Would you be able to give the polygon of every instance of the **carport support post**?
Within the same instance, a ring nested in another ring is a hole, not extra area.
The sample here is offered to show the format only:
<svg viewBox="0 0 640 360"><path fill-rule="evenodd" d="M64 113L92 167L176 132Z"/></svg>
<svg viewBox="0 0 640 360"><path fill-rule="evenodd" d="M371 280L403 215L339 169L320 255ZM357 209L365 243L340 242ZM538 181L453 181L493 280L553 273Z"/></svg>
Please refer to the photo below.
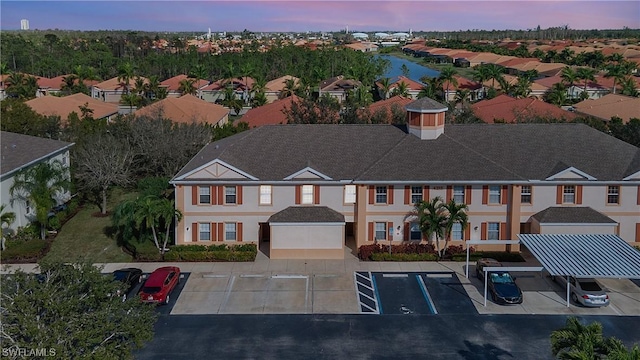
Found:
<svg viewBox="0 0 640 360"><path fill-rule="evenodd" d="M484 268L483 270L484 274L484 305L486 308L487 296L487 272Z"/></svg>
<svg viewBox="0 0 640 360"><path fill-rule="evenodd" d="M470 254L469 245L467 241L466 244L466 262L465 275L468 280L469 277L469 264Z"/></svg>
<svg viewBox="0 0 640 360"><path fill-rule="evenodd" d="M567 306L569 309L570 305L570 287L569 276L566 277L567 286L567 290L566 288L567 293L566 297L567 301Z"/></svg>

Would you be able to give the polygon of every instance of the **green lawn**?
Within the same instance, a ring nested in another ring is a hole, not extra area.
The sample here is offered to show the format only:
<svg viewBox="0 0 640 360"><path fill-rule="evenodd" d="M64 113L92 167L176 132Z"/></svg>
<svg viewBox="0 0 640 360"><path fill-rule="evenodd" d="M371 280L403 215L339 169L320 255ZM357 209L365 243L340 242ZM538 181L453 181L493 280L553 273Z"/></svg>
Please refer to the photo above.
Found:
<svg viewBox="0 0 640 360"><path fill-rule="evenodd" d="M122 251L114 239L107 236L106 231L111 224L111 217L92 217L93 213L99 212L97 205L86 204L83 208L71 219L64 225L55 239L48 254L44 258L44 260L69 262L78 261L88 261L94 263L125 262L132 262L132 257ZM128 193L116 188L109 199L109 211L113 210L114 206L125 199L135 197L136 193Z"/></svg>

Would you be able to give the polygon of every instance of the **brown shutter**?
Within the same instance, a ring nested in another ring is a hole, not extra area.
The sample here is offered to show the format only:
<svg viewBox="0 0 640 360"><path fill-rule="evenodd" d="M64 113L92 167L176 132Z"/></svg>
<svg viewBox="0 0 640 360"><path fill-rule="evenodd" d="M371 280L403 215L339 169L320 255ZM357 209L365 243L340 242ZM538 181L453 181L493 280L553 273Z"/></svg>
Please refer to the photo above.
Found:
<svg viewBox="0 0 640 360"><path fill-rule="evenodd" d="M471 224L469 223L467 223L467 227L465 228L464 235L463 239L466 240L470 240L471 238Z"/></svg>
<svg viewBox="0 0 640 360"><path fill-rule="evenodd" d="M209 202L213 205L217 205L217 186L211 186L210 189L210 195L211 201Z"/></svg>
<svg viewBox="0 0 640 360"><path fill-rule="evenodd" d="M486 222L482 222L481 225L481 238L482 240L486 240L488 237L487 224Z"/></svg>
<svg viewBox="0 0 640 360"><path fill-rule="evenodd" d="M237 240L238 242L242 242L243 240L243 225L240 221L236 226L237 226Z"/></svg>
<svg viewBox="0 0 640 360"><path fill-rule="evenodd" d="M388 204L393 204L394 202L394 186L388 186L387 193L388 191Z"/></svg>
<svg viewBox="0 0 640 360"><path fill-rule="evenodd" d="M446 194L445 201L448 202L453 198L453 186L449 185L446 189Z"/></svg>
<svg viewBox="0 0 640 360"><path fill-rule="evenodd" d="M217 229L218 235L218 240L216 241L224 241L224 234L225 228L224 223L218 223Z"/></svg>
<svg viewBox="0 0 640 360"><path fill-rule="evenodd" d="M313 187L314 193L314 204L320 204L320 186L318 185L314 185L314 189Z"/></svg>
<svg viewBox="0 0 640 360"><path fill-rule="evenodd" d="M224 205L225 201L225 195L224 186L218 186L218 200L217 204L220 205Z"/></svg>
<svg viewBox="0 0 640 360"><path fill-rule="evenodd" d="M635 242L640 242L640 223L636 223L636 229L635 238Z"/></svg>
<svg viewBox="0 0 640 360"><path fill-rule="evenodd" d="M236 187L237 193L237 204L240 205L243 203L243 186L239 185Z"/></svg>
<svg viewBox="0 0 640 360"><path fill-rule="evenodd" d="M424 186L423 189L423 200L429 201L430 199L430 187L428 186Z"/></svg>
<svg viewBox="0 0 640 360"><path fill-rule="evenodd" d="M374 239L374 224L373 222L369 222L368 225L368 239L369 241L373 241Z"/></svg>
<svg viewBox="0 0 640 360"><path fill-rule="evenodd" d="M374 186L370 185L368 190L369 196L368 203L370 204L374 204L375 202L375 192Z"/></svg>
<svg viewBox="0 0 640 360"><path fill-rule="evenodd" d="M218 241L217 227L217 223L213 222L212 222L210 226L211 226L211 241Z"/></svg>
<svg viewBox="0 0 640 360"><path fill-rule="evenodd" d="M582 204L582 203L583 185L577 185L576 188L576 204Z"/></svg>
<svg viewBox="0 0 640 360"><path fill-rule="evenodd" d="M395 229L393 227L393 222L389 222L387 223L386 234L387 236L389 241L393 240L393 234L395 233ZM391 228L392 230L390 235L388 230Z"/></svg>
<svg viewBox="0 0 640 360"><path fill-rule="evenodd" d="M300 204L301 202L301 185L296 185L295 188L295 204Z"/></svg>
<svg viewBox="0 0 640 360"><path fill-rule="evenodd" d="M509 186L503 185L501 189L501 204L506 205L508 201L508 187Z"/></svg>
<svg viewBox="0 0 640 360"><path fill-rule="evenodd" d="M193 242L197 242L198 240L199 232L199 228L198 223L192 223L192 240Z"/></svg>
<svg viewBox="0 0 640 360"><path fill-rule="evenodd" d="M406 205L411 203L411 186L405 186L404 193L404 204Z"/></svg>
<svg viewBox="0 0 640 360"><path fill-rule="evenodd" d="M489 189L488 185L483 185L482 192L482 204L488 204L488 195Z"/></svg>
<svg viewBox="0 0 640 360"><path fill-rule="evenodd" d="M556 195L556 204L562 204L563 196L563 186L559 185L557 186Z"/></svg>
<svg viewBox="0 0 640 360"><path fill-rule="evenodd" d="M403 240L408 241L410 238L410 223L406 222L404 223Z"/></svg>
<svg viewBox="0 0 640 360"><path fill-rule="evenodd" d="M466 186L465 192L465 196L464 201L465 199L465 204L470 205L472 201L472 186Z"/></svg>
<svg viewBox="0 0 640 360"><path fill-rule="evenodd" d="M506 240L508 239L507 234L507 225L505 222L501 222L500 225L500 232L499 236L500 240Z"/></svg>
<svg viewBox="0 0 640 360"><path fill-rule="evenodd" d="M637 189L637 205L640 205L640 184Z"/></svg>
<svg viewBox="0 0 640 360"><path fill-rule="evenodd" d="M197 205L198 203L198 186L195 186L195 185L191 187L192 189L192 205Z"/></svg>

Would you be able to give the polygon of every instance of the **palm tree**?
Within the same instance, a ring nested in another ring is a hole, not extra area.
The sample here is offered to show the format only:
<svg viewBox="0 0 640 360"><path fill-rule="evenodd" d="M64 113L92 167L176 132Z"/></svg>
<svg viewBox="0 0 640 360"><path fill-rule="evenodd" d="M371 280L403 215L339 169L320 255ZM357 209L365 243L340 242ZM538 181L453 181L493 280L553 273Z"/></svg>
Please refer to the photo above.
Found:
<svg viewBox="0 0 640 360"><path fill-rule="evenodd" d="M468 211L468 206L465 204L457 204L453 198L445 204L443 204L443 208L446 212L446 218L444 224L444 230L445 244L443 250L447 249L449 241L451 240L451 236L454 224L460 224L463 232L467 228L468 224L468 217L466 211Z"/></svg>
<svg viewBox="0 0 640 360"><path fill-rule="evenodd" d="M61 87L62 92L68 95L68 94L72 94L75 92L76 86L76 81L78 80L78 76L74 74L70 74L62 78L63 82L62 86Z"/></svg>
<svg viewBox="0 0 640 360"><path fill-rule="evenodd" d="M189 94L192 95L196 95L197 93L197 89L195 85L196 80L192 78L185 78L180 81L178 91L183 95Z"/></svg>
<svg viewBox="0 0 640 360"><path fill-rule="evenodd" d="M242 109L242 101L236 97L235 91L230 87L224 87L223 94L224 98L221 104L226 107L235 111L237 116Z"/></svg>
<svg viewBox="0 0 640 360"><path fill-rule="evenodd" d="M138 106L140 102L140 100L139 96L133 93L125 93L121 95L120 103L125 104L123 105L129 106L129 113L133 113L133 108Z"/></svg>
<svg viewBox="0 0 640 360"><path fill-rule="evenodd" d="M353 91L353 95L355 99L356 104L361 107L365 107L369 105L373 102L373 96L369 90L370 89L365 86L361 86L357 88Z"/></svg>
<svg viewBox="0 0 640 360"><path fill-rule="evenodd" d="M14 212L5 212L6 205L2 204L0 207L0 227L1 243L0 250L5 250L5 225L8 229L15 220L16 216Z"/></svg>
<svg viewBox="0 0 640 360"><path fill-rule="evenodd" d="M117 81L121 82L121 86L124 88L124 92L128 94L131 79L133 79L135 75L135 71L133 65L127 61L126 63L122 64L118 69Z"/></svg>
<svg viewBox="0 0 640 360"><path fill-rule="evenodd" d="M409 88L407 84L403 81L399 81L401 82L396 83L396 85L392 91L391 96L396 96L409 97Z"/></svg>
<svg viewBox="0 0 640 360"><path fill-rule="evenodd" d="M492 81L492 89L495 89L495 81L498 81L500 83L504 81L503 72L504 74L504 68L498 65L494 64L486 64L487 70L489 77Z"/></svg>
<svg viewBox="0 0 640 360"><path fill-rule="evenodd" d="M466 89L457 89L456 92L455 98L454 100L456 104L458 103L462 103L464 104L468 99L470 94L470 90Z"/></svg>
<svg viewBox="0 0 640 360"><path fill-rule="evenodd" d="M425 98L423 97L433 98L435 97L435 93L433 87L428 85L423 85L425 86L422 86L417 96L418 99Z"/></svg>
<svg viewBox="0 0 640 360"><path fill-rule="evenodd" d="M595 81L595 76L596 70L592 68L586 67L581 67L577 69L576 75L578 79L584 80L584 85L582 97L588 98L587 88L589 79L591 81Z"/></svg>
<svg viewBox="0 0 640 360"><path fill-rule="evenodd" d="M606 61L614 63L618 63L618 64L624 61L625 59L623 55L619 53L613 53L606 57Z"/></svg>
<svg viewBox="0 0 640 360"><path fill-rule="evenodd" d="M249 87L248 82L248 78L254 75L255 70L252 64L247 62L244 62L240 67L240 72L241 76L245 79L243 81L245 85L245 96L246 94L245 100L247 103L250 102L250 93L251 89Z"/></svg>
<svg viewBox="0 0 640 360"><path fill-rule="evenodd" d="M438 77L443 83L446 83L446 91L444 97L447 102L449 101L449 90L450 84L457 88L458 84L457 80L455 76L457 73L456 69L452 66L447 66L442 69Z"/></svg>
<svg viewBox="0 0 640 360"><path fill-rule="evenodd" d="M516 84L510 90L514 97L519 98L524 98L528 96L531 92L532 81L529 77L525 76L519 76Z"/></svg>
<svg viewBox="0 0 640 360"><path fill-rule="evenodd" d="M294 95L296 90L296 83L295 79L291 78L289 78L284 81L285 85L281 91L280 94L280 99L283 99L290 96Z"/></svg>
<svg viewBox="0 0 640 360"><path fill-rule="evenodd" d="M480 65L474 69L474 70L472 74L473 80L476 81L481 84L482 88L482 97L484 98L486 94L484 83L485 82L491 78L489 71L489 70L486 66Z"/></svg>
<svg viewBox="0 0 640 360"><path fill-rule="evenodd" d="M159 200L156 204L158 215L160 221L165 224L165 235L163 245L160 249L161 254L164 254L168 241L170 233L170 228L173 223L174 218L177 222L182 221L183 215L179 210L174 207L174 202L164 198Z"/></svg>
<svg viewBox="0 0 640 360"><path fill-rule="evenodd" d="M562 106L566 102L567 98L567 91L565 85L562 83L557 83L552 85L552 86L545 94L545 100L548 102L558 106Z"/></svg>
<svg viewBox="0 0 640 360"><path fill-rule="evenodd" d="M386 77L385 77L381 79L380 80L379 82L382 88L383 94L382 99L385 100L387 99L390 91L391 85L390 78Z"/></svg>
<svg viewBox="0 0 640 360"><path fill-rule="evenodd" d="M444 232L446 221L446 210L444 209L442 199L439 197L435 197L429 201L423 200L415 204L414 208L409 216L413 216L417 217L419 226L422 233L429 243L432 244L435 242L436 249L440 255L439 243L439 239L444 237Z"/></svg>
<svg viewBox="0 0 640 360"><path fill-rule="evenodd" d="M626 76L620 83L620 84L622 88L622 94L628 96L638 97L639 93L637 89L636 81L634 80L632 76Z"/></svg>
<svg viewBox="0 0 640 360"><path fill-rule="evenodd" d="M596 322L586 325L581 324L577 318L573 317L569 317L564 328L553 331L551 335L551 345L553 355L561 359L594 359L603 358L607 355L606 342L602 334L602 325Z"/></svg>
<svg viewBox="0 0 640 360"><path fill-rule="evenodd" d="M136 225L141 232L149 228L152 232L154 242L157 248L160 249L156 228L159 224L160 220L160 214L159 210L160 206L158 197L153 195L149 195L145 197L137 200L133 216Z"/></svg>
<svg viewBox="0 0 640 360"><path fill-rule="evenodd" d="M61 194L69 190L70 184L68 171L59 160L55 160L51 162L42 162L36 165L20 171L14 178L14 183L10 189L11 197L20 201L34 204L36 212L35 217L40 226L41 239L45 239L45 231L49 221L49 212L56 204L56 197Z"/></svg>
<svg viewBox="0 0 640 360"><path fill-rule="evenodd" d="M613 78L613 84L612 93L615 94L616 92L616 83L622 81L626 75L623 68L620 64L610 64L606 66L606 74L603 76L606 78Z"/></svg>

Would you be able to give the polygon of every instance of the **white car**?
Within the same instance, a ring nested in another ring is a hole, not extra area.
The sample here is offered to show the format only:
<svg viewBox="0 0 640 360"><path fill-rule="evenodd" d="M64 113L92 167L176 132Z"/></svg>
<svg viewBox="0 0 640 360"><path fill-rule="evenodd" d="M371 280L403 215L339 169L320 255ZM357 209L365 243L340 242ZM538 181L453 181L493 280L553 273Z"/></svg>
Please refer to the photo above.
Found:
<svg viewBox="0 0 640 360"><path fill-rule="evenodd" d="M569 277L570 287L570 297L573 302L588 307L600 307L609 305L610 301L608 294L602 288L594 278L581 278L577 279L573 277ZM552 280L558 282L565 290L567 285L566 277L562 276L551 276Z"/></svg>

